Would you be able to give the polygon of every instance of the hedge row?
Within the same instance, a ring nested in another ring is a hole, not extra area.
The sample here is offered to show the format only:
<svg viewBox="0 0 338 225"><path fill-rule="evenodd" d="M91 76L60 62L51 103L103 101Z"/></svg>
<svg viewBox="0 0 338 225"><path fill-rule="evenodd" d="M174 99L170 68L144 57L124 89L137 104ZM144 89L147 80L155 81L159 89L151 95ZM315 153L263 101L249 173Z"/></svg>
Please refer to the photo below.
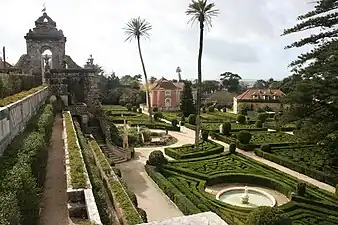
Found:
<svg viewBox="0 0 338 225"><path fill-rule="evenodd" d="M311 177L315 179L329 184L333 186L337 185L338 183L338 178L334 176L328 174L308 167L302 166L290 160L285 159L278 156L277 155L268 153L263 151L259 149L255 149L255 154L270 161L272 161L278 164L289 168L293 170Z"/></svg>
<svg viewBox="0 0 338 225"><path fill-rule="evenodd" d="M6 150L3 157L1 158L0 167L0 224L19 224L30 225L37 224L39 218L40 198L43 188L45 178L48 154L47 146L49 145L54 118L54 110L52 104L46 104L35 117L30 120L24 132L14 138L12 142Z"/></svg>
<svg viewBox="0 0 338 225"><path fill-rule="evenodd" d="M70 171L71 184L74 189L85 188L87 187L87 180L86 173L80 147L78 143L77 136L74 128L72 119L70 113L71 112L65 112L63 115L65 123L65 127L67 136L68 154Z"/></svg>
<svg viewBox="0 0 338 225"><path fill-rule="evenodd" d="M2 99L0 99L0 107L3 107L10 104L20 100L36 92L40 91L48 86L45 85L42 85L28 90L27 91L23 91L13 95L8 96Z"/></svg>
<svg viewBox="0 0 338 225"><path fill-rule="evenodd" d="M194 145L183 146L179 147L165 148L165 154L175 159L180 160L178 159L183 159L196 158L203 157L216 154L220 154L220 153L224 152L224 146L223 146L211 141L208 141L209 143L212 142L214 145L215 146L207 149L203 149L203 144L201 144L201 150L197 152L186 153L186 154L180 152L179 149L185 148L188 147L193 147Z"/></svg>
<svg viewBox="0 0 338 225"><path fill-rule="evenodd" d="M161 189L176 205L182 212L184 215L188 215L195 214L203 212L198 208L183 194L172 184L164 177L161 173L157 172L155 167L149 165L145 165L145 169L147 173L155 182Z"/></svg>
<svg viewBox="0 0 338 225"><path fill-rule="evenodd" d="M0 99L4 98L8 96L16 94L20 92L29 90L30 89L38 86L41 85L41 77L32 75L16 74L0 74Z"/></svg>
<svg viewBox="0 0 338 225"><path fill-rule="evenodd" d="M136 207L131 200L127 192L112 169L109 164L96 141L92 139L89 141L90 145L95 157L96 164L100 169L101 175L103 178L106 186L108 190L107 190L112 202L116 202L123 211L123 216L127 222L127 224L133 225L138 224L144 222L141 217Z"/></svg>
<svg viewBox="0 0 338 225"><path fill-rule="evenodd" d="M243 130L252 131L266 131L269 129L265 128L233 128L232 127L231 132L238 132ZM188 124L190 123L185 123L184 126L190 129L195 130L196 130L196 125ZM207 129L202 128L205 130L211 131L217 133L219 133L219 128L215 129L211 129L205 128ZM221 123L218 124L221 125Z"/></svg>
<svg viewBox="0 0 338 225"><path fill-rule="evenodd" d="M92 185L92 189L97 206L101 220L104 225L113 225L112 220L110 212L109 203L109 198L105 188L103 182L100 177L100 172L95 163L93 152L92 152L88 143L81 130L81 127L78 121L74 121L76 131L80 146L81 146L84 159L88 173L90 181Z"/></svg>
<svg viewBox="0 0 338 225"><path fill-rule="evenodd" d="M150 129L164 129L171 131L180 131L180 127L176 126L173 126L163 122L159 123L153 123L141 121L129 121L128 123L131 127L139 125L140 126L144 126Z"/></svg>

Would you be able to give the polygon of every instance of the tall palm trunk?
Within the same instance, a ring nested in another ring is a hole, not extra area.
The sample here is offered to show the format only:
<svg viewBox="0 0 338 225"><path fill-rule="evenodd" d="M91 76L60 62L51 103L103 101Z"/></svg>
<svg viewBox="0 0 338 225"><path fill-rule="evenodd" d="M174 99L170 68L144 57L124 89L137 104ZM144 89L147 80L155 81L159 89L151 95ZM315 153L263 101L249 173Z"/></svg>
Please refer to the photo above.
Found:
<svg viewBox="0 0 338 225"><path fill-rule="evenodd" d="M201 66L202 62L203 42L204 26L204 18L200 18L200 36L199 45L198 64L198 72L197 91L196 111L196 123L195 142L195 147L197 151L199 146L200 132L201 127L200 118L201 98L201 88L202 70Z"/></svg>
<svg viewBox="0 0 338 225"><path fill-rule="evenodd" d="M141 51L140 42L140 37L137 37L137 41L138 45L139 55L141 60L144 76L146 84L146 93L148 105L148 108L149 118L151 122L153 118L152 117L152 111L150 99L149 86L148 82L147 75L143 59Z"/></svg>

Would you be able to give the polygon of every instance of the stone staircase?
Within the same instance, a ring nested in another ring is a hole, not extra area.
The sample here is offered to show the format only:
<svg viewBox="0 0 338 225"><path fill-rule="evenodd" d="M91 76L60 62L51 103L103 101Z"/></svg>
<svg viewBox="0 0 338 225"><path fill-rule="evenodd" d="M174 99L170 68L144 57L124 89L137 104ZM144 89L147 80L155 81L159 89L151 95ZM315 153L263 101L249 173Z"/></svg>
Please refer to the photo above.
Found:
<svg viewBox="0 0 338 225"><path fill-rule="evenodd" d="M117 146L116 149L110 149L107 145L104 138L102 133L100 127L91 127L91 132L93 136L99 145L102 151L105 155L109 162L109 163L113 163L116 164L121 163L127 161L127 159L126 155L122 152L121 152Z"/></svg>

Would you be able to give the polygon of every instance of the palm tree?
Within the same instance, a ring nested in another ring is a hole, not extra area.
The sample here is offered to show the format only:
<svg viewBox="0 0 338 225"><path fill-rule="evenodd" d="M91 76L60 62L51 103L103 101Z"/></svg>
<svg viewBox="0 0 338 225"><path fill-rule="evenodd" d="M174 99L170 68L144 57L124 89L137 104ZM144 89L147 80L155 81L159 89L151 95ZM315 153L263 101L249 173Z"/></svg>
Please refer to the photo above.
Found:
<svg viewBox="0 0 338 225"><path fill-rule="evenodd" d="M186 14L191 17L188 23L193 23L197 22L199 24L200 32L199 46L198 63L198 71L197 90L196 113L196 124L195 143L195 147L198 151L200 128L200 116L201 94L201 83L202 77L201 64L203 48L203 37L205 25L207 28L211 26L212 18L219 14L219 10L215 8L215 3L208 3L208 0L192 0L187 9Z"/></svg>
<svg viewBox="0 0 338 225"><path fill-rule="evenodd" d="M140 37L149 38L149 33L148 33L152 28L151 24L144 19L142 19L139 17L135 18L133 18L128 22L126 23L126 27L123 28L127 37L125 41L131 41L136 38L138 47L139 55L140 57L143 70L145 82L146 82L146 91L148 106L149 118L151 122L152 120L152 111L150 99L149 86L146 70L142 55L140 43Z"/></svg>

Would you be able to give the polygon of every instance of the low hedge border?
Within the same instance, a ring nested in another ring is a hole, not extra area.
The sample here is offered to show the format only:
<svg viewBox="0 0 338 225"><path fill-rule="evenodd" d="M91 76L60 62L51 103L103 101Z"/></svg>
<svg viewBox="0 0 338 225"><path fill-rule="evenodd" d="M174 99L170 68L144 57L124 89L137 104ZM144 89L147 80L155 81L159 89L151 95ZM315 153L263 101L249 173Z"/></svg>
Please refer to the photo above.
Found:
<svg viewBox="0 0 338 225"><path fill-rule="evenodd" d="M134 127L138 125L140 126L144 126L150 129L161 129L166 130L164 129L171 131L180 131L180 127L176 126L175 127L171 125L165 123L161 124L154 124L138 122L128 122L128 124L132 127Z"/></svg>
<svg viewBox="0 0 338 225"><path fill-rule="evenodd" d="M76 133L74 128L73 123L70 112L68 111L63 113L64 120L64 124L66 132L65 143L68 150L70 184L73 189L87 188L88 186L88 177L86 176L85 165L82 156L80 147L78 142ZM66 156L66 161L67 159L67 154Z"/></svg>
<svg viewBox="0 0 338 225"><path fill-rule="evenodd" d="M95 159L87 141L82 132L81 127L78 121L74 121L74 123L80 145L82 149L84 159L92 187L92 189L97 206L100 216L103 225L112 225L112 216L110 212L109 203L110 205L108 194L106 190L102 180L100 177L100 172L98 168L95 163Z"/></svg>
<svg viewBox="0 0 338 225"><path fill-rule="evenodd" d="M2 99L0 99L0 107L3 107L15 102L16 102L23 99L28 96L35 93L36 92L40 91L47 87L47 85L43 85L36 87L29 90L20 92L16 94L9 96L6 97Z"/></svg>
<svg viewBox="0 0 338 225"><path fill-rule="evenodd" d="M159 187L176 205L182 212L184 215L188 215L195 214L203 212L197 207L183 194L172 184L160 173L156 171L156 167L154 167L149 165L145 165L145 169L147 173L152 179Z"/></svg>
<svg viewBox="0 0 338 225"><path fill-rule="evenodd" d="M223 146L211 141L207 141L210 142L211 142L216 146L214 147L209 149L191 153L185 154L183 154L176 150L177 149L184 148L184 146L178 147L165 148L165 154L173 158L178 160L181 159L198 158L216 154L220 154L220 153L224 152L224 146Z"/></svg>
<svg viewBox="0 0 338 225"><path fill-rule="evenodd" d="M273 154L268 153L263 151L259 149L255 149L255 153L256 155L278 164L289 168L293 170L311 177L317 180L324 182L333 186L335 186L338 182L338 178L334 176L327 175L326 173L313 169L299 165L296 163L290 160L284 159Z"/></svg>
<svg viewBox="0 0 338 225"><path fill-rule="evenodd" d="M267 128L233 128L232 127L231 132L237 132L245 130L250 131L266 131L269 129ZM185 123L184 126L190 129L195 130L196 130L196 126L188 123ZM220 129L203 129L206 130L211 131L217 133L221 132L218 130ZM221 123L218 124L221 125Z"/></svg>
<svg viewBox="0 0 338 225"><path fill-rule="evenodd" d="M144 222L139 214L137 209L134 205L123 186L116 175L105 157L96 141L92 137L89 144L93 153L96 164L101 172L101 176L103 179L108 192L109 197L111 198L111 202L117 203L117 205L122 211L120 214L125 224L133 225L138 224Z"/></svg>
<svg viewBox="0 0 338 225"><path fill-rule="evenodd" d="M39 218L40 200L43 188L45 178L48 153L47 147L49 143L54 120L54 109L51 104L47 104L27 123L26 130L14 138L12 142L1 157L0 170L0 224L36 224Z"/></svg>

